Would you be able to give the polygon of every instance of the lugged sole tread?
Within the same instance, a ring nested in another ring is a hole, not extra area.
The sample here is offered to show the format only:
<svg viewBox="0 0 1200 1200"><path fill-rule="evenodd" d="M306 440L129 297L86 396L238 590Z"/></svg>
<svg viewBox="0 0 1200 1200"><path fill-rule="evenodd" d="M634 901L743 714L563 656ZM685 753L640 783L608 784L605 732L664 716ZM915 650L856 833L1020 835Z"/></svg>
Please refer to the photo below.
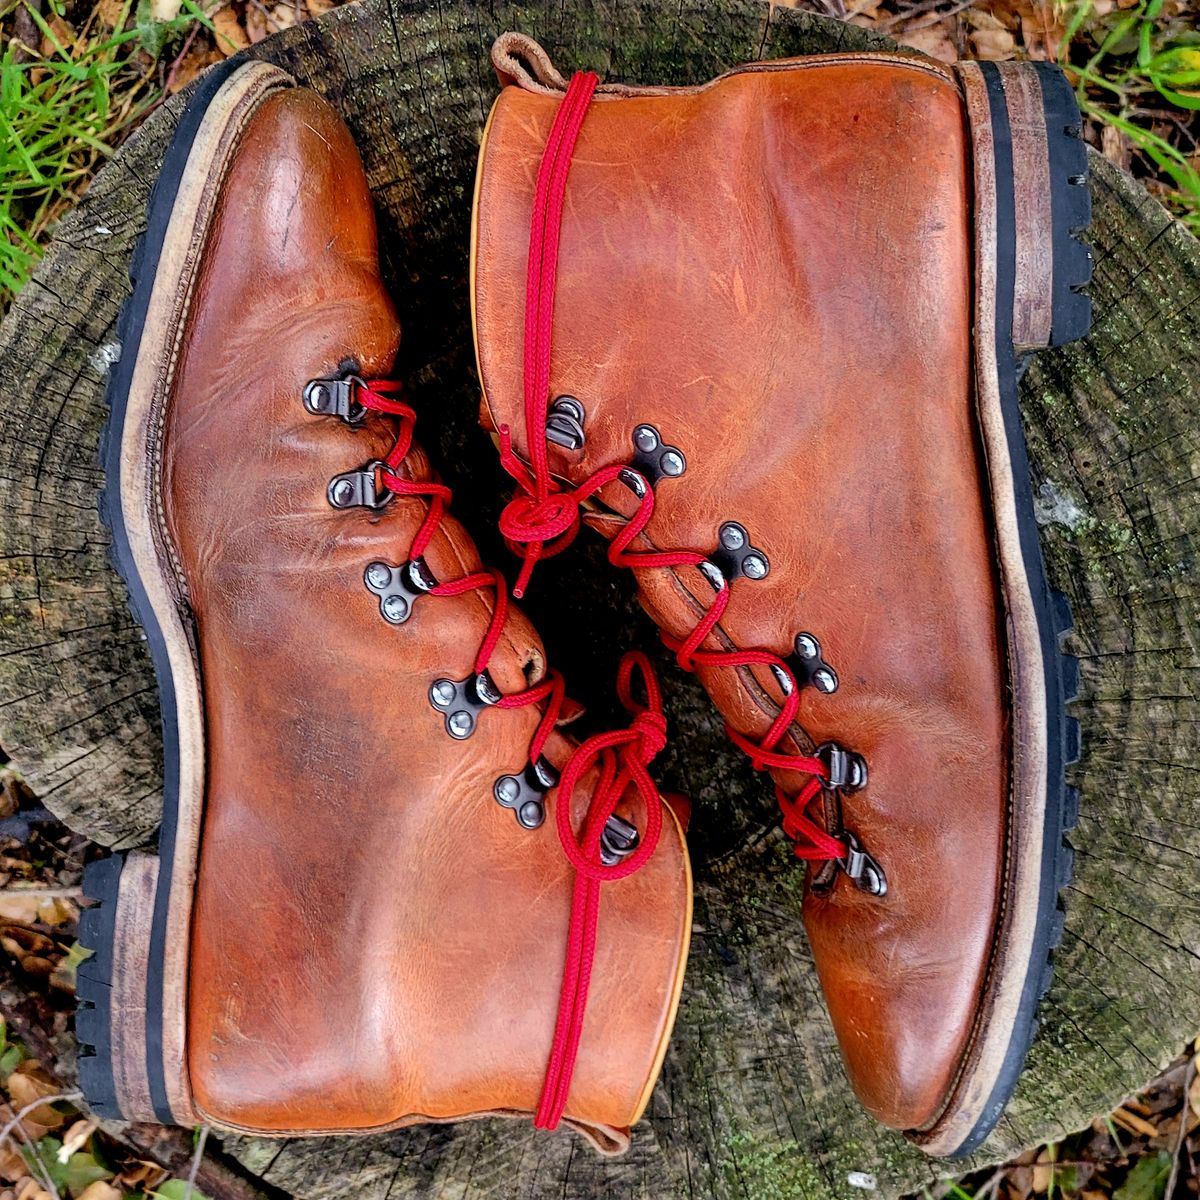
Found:
<svg viewBox="0 0 1200 1200"><path fill-rule="evenodd" d="M124 860L122 856L113 855L87 865L82 882L83 894L95 902L81 913L78 937L80 944L93 953L76 971L76 1036L80 1046L78 1062L79 1083L90 1109L97 1115L114 1119L120 1118L112 1067L112 967L117 907Z"/></svg>
<svg viewBox="0 0 1200 1200"><path fill-rule="evenodd" d="M1082 138L1082 124L1073 90L1062 71L1050 63L1031 64L1039 73L1046 116L1052 185L1053 218L1056 232L1053 277L1053 313L1050 346L1060 346L1083 337L1088 333L1092 322L1092 301L1082 290L1091 280L1093 255L1081 236L1091 222L1091 198L1087 183L1087 151ZM1067 236L1056 236L1061 229Z"/></svg>

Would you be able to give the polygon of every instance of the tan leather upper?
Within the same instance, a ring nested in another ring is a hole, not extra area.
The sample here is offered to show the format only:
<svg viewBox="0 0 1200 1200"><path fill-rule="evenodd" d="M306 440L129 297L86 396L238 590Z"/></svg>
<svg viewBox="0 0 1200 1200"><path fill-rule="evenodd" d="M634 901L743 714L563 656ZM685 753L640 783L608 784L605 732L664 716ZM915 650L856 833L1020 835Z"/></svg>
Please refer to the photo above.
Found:
<svg viewBox="0 0 1200 1200"><path fill-rule="evenodd" d="M492 797L497 776L522 769L537 712L485 710L473 737L455 742L427 696L436 677L466 678L492 612L485 596L421 597L406 625L387 625L362 576L370 561L404 562L425 502L399 498L382 512L334 510L325 498L329 479L391 449L390 421L372 417L359 429L304 411L304 384L355 361L367 377L387 375L398 343L398 322L380 277L369 191L349 132L316 94L292 89L265 100L243 136L211 230L166 419L163 495L166 524L196 618L208 737L208 786L191 955L188 1061L195 1101L206 1120L266 1131L356 1130L487 1113L529 1113L537 1103L555 1024L573 880L550 817L531 833ZM604 888L591 1000L566 1117L606 1149L619 1149L647 1099L673 1017L689 930L690 888L682 834L668 817L659 850L640 873ZM515 610L489 670L503 691L517 692L544 673L544 651L536 632ZM438 579L452 580L480 566L472 540L448 517L425 557ZM561 768L573 744L556 733L546 753ZM413 477L430 478L428 460L415 450L406 463Z"/></svg>
<svg viewBox="0 0 1200 1200"><path fill-rule="evenodd" d="M698 89L601 89L586 116L570 170L559 257L550 396L576 396L586 410L586 447L574 453L550 444L551 468L577 482L602 465L631 460L633 428L647 421L686 456L686 474L660 481L646 545L711 552L722 521L740 521L771 562L767 578L734 582L729 610L709 648L762 647L787 655L798 632L814 633L841 680L834 696L805 689L793 750L833 739L868 759L869 786L842 799L844 823L884 866L889 892L875 899L838 874L831 889L808 888L804 912L818 970L855 1090L877 1118L903 1129L928 1124L943 1106L969 1039L996 923L1008 795L1004 672L993 560L972 409L969 198L964 116L955 83L935 64L892 56L845 56L751 65ZM521 393L526 258L535 174L559 100L552 82L545 89L503 88L481 153L474 247L474 304L486 426L513 428L518 454L529 456ZM743 733L765 734L779 689L767 671L702 667L700 674L727 719ZM642 602L663 628L679 638L690 631L714 593L693 569L638 571ZM633 510L629 492L614 484L591 522L610 536ZM796 792L804 778L779 773L784 787Z"/></svg>

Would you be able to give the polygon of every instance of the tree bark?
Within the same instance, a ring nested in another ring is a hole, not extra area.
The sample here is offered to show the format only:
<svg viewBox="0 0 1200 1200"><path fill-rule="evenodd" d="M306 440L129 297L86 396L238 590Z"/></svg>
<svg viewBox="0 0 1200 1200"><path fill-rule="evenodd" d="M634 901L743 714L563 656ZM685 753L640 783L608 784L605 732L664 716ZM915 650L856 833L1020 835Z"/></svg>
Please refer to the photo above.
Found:
<svg viewBox="0 0 1200 1200"><path fill-rule="evenodd" d="M994 1162L1018 1148L1080 1126L1153 1075L1200 1025L1200 754L1197 549L1200 544L1200 452L1194 431L1200 363L1200 246L1126 175L1093 156L1096 327L1088 340L1038 359L1025 378L1022 396L1052 582L1071 596L1083 674L1084 759L1074 773L1083 794L1065 936L1034 1052L1009 1114L975 1163ZM917 1189L948 1172L866 1118L848 1091L799 922L801 877L777 828L770 789L727 744L705 696L670 667L625 578L607 569L597 543L586 540L544 567L527 607L578 698L608 717L615 648L642 643L664 664L674 736L664 784L693 796L697 905L690 973L663 1078L626 1159L601 1163L569 1135L539 1135L523 1123L493 1121L336 1142L224 1138L225 1146L269 1186L299 1196L747 1197L868 1198L850 1173L874 1175L880 1195ZM183 95L164 105L101 173L0 329L0 390L7 407L0 464L0 740L46 805L76 829L118 848L150 841L160 812L161 747L157 697L148 655L105 552L108 538L95 510L104 377L119 351L114 332L132 246ZM399 367L421 417L421 433L487 558L508 563L493 529L507 487L475 418L477 402L467 283L469 211L480 132L496 90L486 54L495 34L512 27L537 35L564 69L588 65L611 79L695 83L740 60L886 45L859 28L746 0L584 0L479 6L464 0L368 0L268 39L249 53L279 64L335 103L357 137L379 210L383 258L407 333ZM403 770L403 730L389 752Z"/></svg>

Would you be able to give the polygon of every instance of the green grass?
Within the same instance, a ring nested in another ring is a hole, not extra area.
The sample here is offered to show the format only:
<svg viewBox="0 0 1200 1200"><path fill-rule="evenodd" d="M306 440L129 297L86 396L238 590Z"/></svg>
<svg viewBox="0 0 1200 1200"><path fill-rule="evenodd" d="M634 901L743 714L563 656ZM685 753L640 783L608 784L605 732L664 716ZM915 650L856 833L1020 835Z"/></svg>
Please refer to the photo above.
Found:
<svg viewBox="0 0 1200 1200"><path fill-rule="evenodd" d="M1076 51L1067 64L1078 76L1077 97L1084 114L1117 130L1155 166L1168 186L1165 198L1194 233L1200 234L1200 172L1187 153L1152 127L1170 124L1200 126L1200 35L1186 15L1171 20L1163 16L1164 0L1140 0L1136 7L1096 17L1093 0L1076 0L1063 43ZM1080 46L1085 45L1085 55L1079 56Z"/></svg>
<svg viewBox="0 0 1200 1200"><path fill-rule="evenodd" d="M74 204L95 172L129 130L161 97L157 66L164 48L204 18L195 5L187 2L179 17L169 22L153 21L147 1L126 0L114 32L99 31L97 9L72 37L60 0L49 0L48 19L30 7L42 44L26 62L15 40L8 39L0 64L0 312L27 280L57 219Z"/></svg>

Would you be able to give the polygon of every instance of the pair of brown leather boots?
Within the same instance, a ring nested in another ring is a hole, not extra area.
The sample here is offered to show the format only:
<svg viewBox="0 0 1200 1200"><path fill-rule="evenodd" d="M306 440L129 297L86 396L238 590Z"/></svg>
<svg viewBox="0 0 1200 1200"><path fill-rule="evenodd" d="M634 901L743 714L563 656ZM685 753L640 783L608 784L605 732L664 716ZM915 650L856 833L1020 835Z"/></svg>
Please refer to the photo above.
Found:
<svg viewBox="0 0 1200 1200"><path fill-rule="evenodd" d="M1022 355L1081 335L1088 325L1085 160L1072 93L1057 69L1032 64L945 67L918 57L866 53L749 64L699 88L603 86L587 72L567 82L528 38L505 34L492 53L504 86L484 132L474 209L471 284L484 414L516 489L500 527L523 560L517 590L586 523L606 537L683 668L700 674L738 744L775 783L785 832L809 867L803 916L851 1082L869 1111L937 1155L971 1150L995 1123L1015 1083L1058 932L1072 802L1063 767L1075 757L1072 661L1058 653L1067 620L1043 573L1015 395ZM148 211L111 385L103 507L160 684L166 756L161 852L106 859L89 869L83 939L96 953L79 971L80 1079L97 1113L262 1133L352 1133L493 1114L573 1125L607 1153L624 1149L660 1072L682 986L692 918L685 801L660 796L646 768L666 737L660 690L644 657L627 655L617 673L629 727L575 741L565 727L579 713L499 572L484 566L413 432L415 414L389 375L401 333L379 269L370 194L350 135L328 104L272 66L236 61L203 77L179 123Z"/></svg>

